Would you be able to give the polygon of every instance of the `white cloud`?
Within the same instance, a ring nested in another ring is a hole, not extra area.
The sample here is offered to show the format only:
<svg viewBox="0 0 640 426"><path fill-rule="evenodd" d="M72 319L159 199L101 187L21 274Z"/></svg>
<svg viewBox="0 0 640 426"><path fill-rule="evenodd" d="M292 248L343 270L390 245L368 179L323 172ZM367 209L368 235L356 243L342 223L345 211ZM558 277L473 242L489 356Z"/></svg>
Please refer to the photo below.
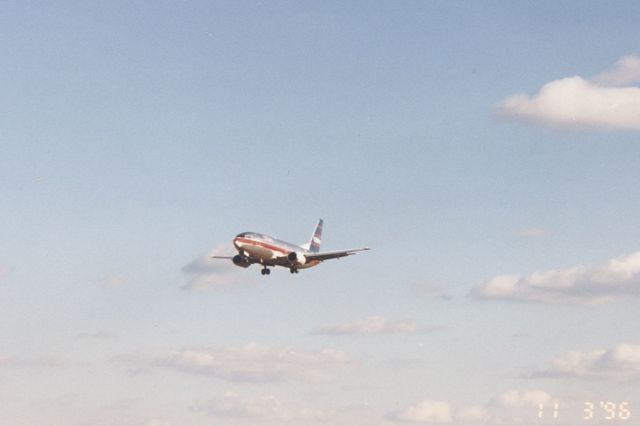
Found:
<svg viewBox="0 0 640 426"><path fill-rule="evenodd" d="M260 345L255 343L249 343L244 345L212 349L191 349L176 351L155 361L155 365L174 369L189 373L213 377L229 381L248 382L278 382L294 380L320 380L327 379L333 370L347 366L350 362L345 354L337 350L307 351L301 351L286 347L276 347Z"/></svg>
<svg viewBox="0 0 640 426"><path fill-rule="evenodd" d="M228 418L241 418L256 421L260 420L281 421L293 421L322 419L325 415L321 410L299 406L295 404L284 402L274 396L248 397L242 397L234 393L227 393L223 396L212 400L199 405L195 407L196 410L205 412L213 416Z"/></svg>
<svg viewBox="0 0 640 426"><path fill-rule="evenodd" d="M410 405L400 410L391 413L386 417L390 420L398 422L434 424L447 424L456 425L483 424L490 420L492 416L487 407L477 406L462 407L458 408L449 402L426 399L418 403Z"/></svg>
<svg viewBox="0 0 640 426"><path fill-rule="evenodd" d="M547 410L547 417L551 416L550 411L555 404L565 406L565 403L555 398L547 392L542 390L516 390L512 389L501 393L493 397L485 407L488 413L485 420L491 420L486 424L497 425L505 425L528 424L533 418L541 407Z"/></svg>
<svg viewBox="0 0 640 426"><path fill-rule="evenodd" d="M608 349L585 352L573 351L552 360L551 365L548 369L534 373L532 377L571 377L587 379L622 381L632 381L640 379L640 344L634 344L622 343Z"/></svg>
<svg viewBox="0 0 640 426"><path fill-rule="evenodd" d="M605 71L593 78L593 81L602 86L619 86L634 83L640 81L640 57L632 55L629 55L621 58L614 66L612 69Z"/></svg>
<svg viewBox="0 0 640 426"><path fill-rule="evenodd" d="M431 326L421 326L413 320L397 320L393 321L381 316L373 316L356 321L340 324L322 326L312 331L312 334L321 335L364 335L387 334L397 334L433 331L441 327Z"/></svg>
<svg viewBox="0 0 640 426"><path fill-rule="evenodd" d="M485 405L461 406L450 402L427 399L415 404L410 405L405 408L389 413L387 419L396 422L434 424L449 424L458 426L479 425L494 425L503 424L507 425L520 424L523 414L529 414L538 408L540 404L546 404L559 401L544 390L508 390L495 396Z"/></svg>
<svg viewBox="0 0 640 426"><path fill-rule="evenodd" d="M523 92L508 97L499 102L496 109L499 115L509 118L520 119L544 125L595 128L640 129L640 88L633 86L620 86L636 81L640 75L640 57L628 56L621 59L612 70L606 71L592 80L585 79L579 76L568 77L545 84L535 96L529 96Z"/></svg>
<svg viewBox="0 0 640 426"><path fill-rule="evenodd" d="M459 423L465 425L472 423L482 423L487 421L491 419L491 415L487 408L480 406L474 406L472 407L462 408L456 412L455 416Z"/></svg>
<svg viewBox="0 0 640 426"><path fill-rule="evenodd" d="M201 255L183 267L182 272L190 276L189 280L182 288L186 290L204 291L211 290L217 290L239 285L238 267L233 264L231 260L223 259L212 259L211 256L234 256L228 244L222 244L206 253Z"/></svg>
<svg viewBox="0 0 640 426"><path fill-rule="evenodd" d="M594 304L610 302L624 296L640 297L640 251L626 256L614 259L603 265L597 266L577 266L565 269L536 272L527 276L507 275L498 276L474 286L471 291L472 296L479 299L491 299L524 302L532 302L562 304Z"/></svg>
<svg viewBox="0 0 640 426"><path fill-rule="evenodd" d="M551 395L541 390L531 390L527 391L509 390L495 397L492 401L494 405L506 408L517 408L536 407L540 404L547 403L552 400Z"/></svg>
<svg viewBox="0 0 640 426"><path fill-rule="evenodd" d="M390 418L397 421L404 422L422 423L445 424L453 423L453 408L448 402L436 401L427 399L398 411L391 414Z"/></svg>

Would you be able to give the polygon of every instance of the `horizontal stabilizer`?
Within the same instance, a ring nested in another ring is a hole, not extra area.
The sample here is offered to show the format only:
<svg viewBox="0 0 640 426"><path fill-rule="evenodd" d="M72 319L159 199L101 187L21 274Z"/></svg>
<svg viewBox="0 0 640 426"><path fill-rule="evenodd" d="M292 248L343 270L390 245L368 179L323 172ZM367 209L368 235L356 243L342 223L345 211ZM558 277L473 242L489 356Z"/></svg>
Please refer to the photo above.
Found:
<svg viewBox="0 0 640 426"><path fill-rule="evenodd" d="M347 250L335 251L322 252L314 253L306 253L305 256L307 260L317 260L322 261L330 259L334 259L348 256L356 254L357 252L370 250L370 248L366 247L362 248L359 248Z"/></svg>

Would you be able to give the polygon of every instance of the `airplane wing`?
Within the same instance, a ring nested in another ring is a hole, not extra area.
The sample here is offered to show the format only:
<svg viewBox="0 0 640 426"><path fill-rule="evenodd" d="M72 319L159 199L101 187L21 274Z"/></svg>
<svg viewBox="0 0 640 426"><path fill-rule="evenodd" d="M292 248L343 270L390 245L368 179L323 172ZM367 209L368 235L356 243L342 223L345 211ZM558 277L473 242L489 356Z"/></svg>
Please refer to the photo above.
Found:
<svg viewBox="0 0 640 426"><path fill-rule="evenodd" d="M335 251L321 252L313 253L311 252L303 253L308 262L310 260L317 260L322 261L331 259L335 259L355 254L360 251L370 250L370 248L366 247L364 248L360 248L347 250Z"/></svg>
<svg viewBox="0 0 640 426"><path fill-rule="evenodd" d="M233 256L210 256L210 258L221 259L229 259L229 260L233 259Z"/></svg>

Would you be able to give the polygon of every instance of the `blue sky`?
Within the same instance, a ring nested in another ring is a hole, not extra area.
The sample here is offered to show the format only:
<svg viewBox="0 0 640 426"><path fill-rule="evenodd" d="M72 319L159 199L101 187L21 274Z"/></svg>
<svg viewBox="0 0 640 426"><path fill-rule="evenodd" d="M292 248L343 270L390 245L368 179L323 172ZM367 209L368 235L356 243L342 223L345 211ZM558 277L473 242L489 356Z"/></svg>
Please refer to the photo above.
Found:
<svg viewBox="0 0 640 426"><path fill-rule="evenodd" d="M585 401L612 401L619 417L624 401L639 410L640 342L637 331L640 279L638 170L640 111L637 3L555 2L153 2L6 2L0 15L2 59L0 111L0 307L0 398L3 422L14 424L242 425L247 424L539 424L537 404L561 403L562 425L580 425ZM323 250L370 246L372 251L291 276L284 268L262 278L256 269L206 261L210 253L231 253L233 235L250 229L294 242L305 243L318 217L325 218Z"/></svg>

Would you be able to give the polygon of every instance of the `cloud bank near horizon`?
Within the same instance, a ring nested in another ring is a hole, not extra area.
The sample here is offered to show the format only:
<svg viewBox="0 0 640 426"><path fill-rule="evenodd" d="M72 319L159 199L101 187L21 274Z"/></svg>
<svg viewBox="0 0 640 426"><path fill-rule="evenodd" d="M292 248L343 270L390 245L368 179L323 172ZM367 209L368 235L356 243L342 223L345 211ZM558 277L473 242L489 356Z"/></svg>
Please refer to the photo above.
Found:
<svg viewBox="0 0 640 426"><path fill-rule="evenodd" d="M595 266L575 266L570 268L535 272L526 276L510 275L499 275L487 281L479 283L472 288L470 295L476 299L555 304L599 304L611 302L624 296L640 297L640 252L636 252L629 255L612 259L603 265Z"/></svg>
<svg viewBox="0 0 640 426"><path fill-rule="evenodd" d="M345 368L353 364L350 358L341 350L325 349L315 351L295 349L287 346L265 345L253 342L243 344L208 348L186 348L158 354L145 356L126 354L112 357L111 361L135 375L154 369L169 369L193 375L212 378L235 383L282 383L296 381L322 382L331 379L335 371Z"/></svg>
<svg viewBox="0 0 640 426"><path fill-rule="evenodd" d="M635 381L640 380L640 344L620 343L610 348L585 352L575 351L568 352L562 356L553 359L549 368L535 372L531 377L536 378L573 378L610 381Z"/></svg>

